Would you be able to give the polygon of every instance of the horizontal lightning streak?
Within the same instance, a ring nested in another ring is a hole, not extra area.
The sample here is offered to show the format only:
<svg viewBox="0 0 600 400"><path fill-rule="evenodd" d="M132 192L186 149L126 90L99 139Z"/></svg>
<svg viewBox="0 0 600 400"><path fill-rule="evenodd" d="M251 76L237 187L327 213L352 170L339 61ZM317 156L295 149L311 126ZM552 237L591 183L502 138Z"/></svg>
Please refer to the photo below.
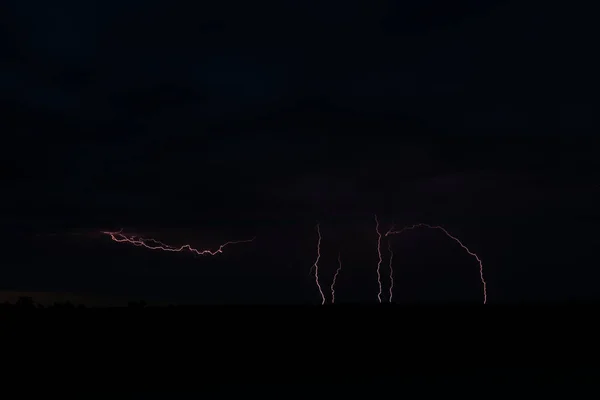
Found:
<svg viewBox="0 0 600 400"><path fill-rule="evenodd" d="M229 241L221 245L214 251L209 249L201 250L195 248L188 244L186 244L179 246L172 246L151 238L144 238L134 235L129 236L122 233L122 230L114 232L103 231L101 233L109 236L114 241L118 243L128 243L139 247L143 247L152 250L157 250L171 252L176 252L189 251L198 255L209 255L214 256L223 252L224 248L229 245L241 243L246 243L254 241L255 237L247 240Z"/></svg>

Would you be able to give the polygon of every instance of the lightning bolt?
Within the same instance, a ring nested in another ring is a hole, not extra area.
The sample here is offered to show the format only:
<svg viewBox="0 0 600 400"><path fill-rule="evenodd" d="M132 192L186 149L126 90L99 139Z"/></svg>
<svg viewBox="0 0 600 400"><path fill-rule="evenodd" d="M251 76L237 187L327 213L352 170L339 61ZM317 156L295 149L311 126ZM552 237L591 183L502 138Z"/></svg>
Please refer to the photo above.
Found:
<svg viewBox="0 0 600 400"><path fill-rule="evenodd" d="M314 268L315 274L315 281L322 299L322 305L325 304L325 297L320 284L319 281L318 270L319 266L318 263L320 259L321 253L320 255L321 242L322 238L320 230L320 226L318 223L316 226L316 230L318 235L317 248L317 256L315 261L311 269Z"/></svg>
<svg viewBox="0 0 600 400"><path fill-rule="evenodd" d="M335 301L335 285L337 277L342 267L341 256L340 252L339 254L338 252L338 267L334 275L333 280L331 287L332 303L333 305Z"/></svg>
<svg viewBox="0 0 600 400"><path fill-rule="evenodd" d="M128 243L139 247L143 247L152 250L158 250L170 252L177 252L188 251L198 255L207 255L214 256L223 253L223 249L228 245L251 242L255 240L255 237L247 240L229 241L221 245L214 251L209 249L201 250L194 248L190 245L186 244L179 246L174 246L166 244L158 240L150 238L143 238L136 235L126 235L121 230L116 232L102 231L101 233L109 236L114 241L118 243Z"/></svg>
<svg viewBox="0 0 600 400"><path fill-rule="evenodd" d="M482 261L477 254L473 252L469 249L456 237L452 235L444 228L440 226L434 226L422 223L421 223L406 227L394 232L394 227L392 226L385 236L400 234L405 231L410 230L417 228L424 227L431 229L437 229L442 231L448 237L456 242L470 255L474 257L477 261L479 265L480 279L482 283L484 299L483 303L486 304L487 302L487 284L484 278L483 269L483 265Z"/></svg>
<svg viewBox="0 0 600 400"><path fill-rule="evenodd" d="M389 263L389 273L390 281L389 296L389 300L390 304L392 302L393 288L394 284L393 273L392 262L394 253L393 253L391 245L391 240L388 240L388 250L390 254Z"/></svg>
<svg viewBox="0 0 600 400"><path fill-rule="evenodd" d="M382 262L381 243L382 236L380 231L379 230L379 222L377 216L375 214L376 230L378 236L377 245L378 259L377 268L376 273L377 271L377 278L379 289L378 295L377 296L380 304L382 301L381 297L382 291L382 286L380 270Z"/></svg>

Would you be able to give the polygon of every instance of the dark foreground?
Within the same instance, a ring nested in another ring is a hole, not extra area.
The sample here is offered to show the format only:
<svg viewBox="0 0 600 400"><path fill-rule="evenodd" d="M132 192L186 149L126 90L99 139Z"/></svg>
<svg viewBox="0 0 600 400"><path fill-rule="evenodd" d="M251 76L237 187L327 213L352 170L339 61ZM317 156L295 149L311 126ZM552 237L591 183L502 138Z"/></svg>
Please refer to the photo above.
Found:
<svg viewBox="0 0 600 400"><path fill-rule="evenodd" d="M3 381L19 387L20 392L42 390L47 394L74 392L87 397L134 393L176 396L188 393L229 396L254 395L287 398L293 395L324 397L473 394L480 398L492 393L503 395L543 395L562 390L566 394L589 393L598 365L598 337L593 318L598 309L590 306L552 307L548 306L374 307L343 306L329 307L175 307L155 308L132 304L130 308L92 309L69 307L2 306L3 331L17 335L8 340L4 360L12 370Z"/></svg>

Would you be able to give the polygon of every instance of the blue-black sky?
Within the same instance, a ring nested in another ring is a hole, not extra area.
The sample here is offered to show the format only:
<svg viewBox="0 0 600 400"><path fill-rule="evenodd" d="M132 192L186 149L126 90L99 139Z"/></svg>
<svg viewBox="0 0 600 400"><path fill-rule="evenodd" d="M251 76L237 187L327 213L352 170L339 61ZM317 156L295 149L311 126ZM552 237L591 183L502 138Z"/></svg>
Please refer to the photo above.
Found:
<svg viewBox="0 0 600 400"><path fill-rule="evenodd" d="M596 152L598 65L592 51L594 40L592 13L573 7L493 1L368 2L364 3L285 1L267 3L217 2L211 5L190 2L126 1L8 1L3 2L0 77L3 135L2 158L4 218L10 228L4 238L14 250L0 271L0 288L7 290L89 291L147 296L181 296L212 302L295 301L318 300L308 273L314 254L314 223L321 221L329 241L327 268L333 269L337 250L352 256L346 281L340 281L339 297L357 301L373 297L375 255L372 216L376 212L386 224L443 223L477 250L489 265L490 301L561 300L594 296L596 234L590 229L597 220ZM450 299L455 291L478 297L476 266L438 238L420 234L398 245L406 254L396 268L425 273L404 277L406 302L431 295L425 278L441 282L451 278L440 271L473 269L474 274L457 272L436 300ZM164 239L225 240L255 235L261 240L218 260L191 259L171 254L149 254L137 249L123 249L96 236L52 238L54 250L25 238L38 233L101 230L122 227L155 233ZM240 283L235 296L225 288L232 277ZM439 256L426 256L434 246Z"/></svg>

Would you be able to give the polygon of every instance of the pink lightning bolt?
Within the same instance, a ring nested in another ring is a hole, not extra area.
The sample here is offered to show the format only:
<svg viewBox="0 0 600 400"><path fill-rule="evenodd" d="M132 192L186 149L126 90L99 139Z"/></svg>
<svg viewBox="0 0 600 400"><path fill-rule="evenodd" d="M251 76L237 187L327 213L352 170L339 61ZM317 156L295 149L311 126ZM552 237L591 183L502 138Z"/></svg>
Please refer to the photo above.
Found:
<svg viewBox="0 0 600 400"><path fill-rule="evenodd" d="M377 271L377 279L379 287L379 291L377 296L380 303L382 302L381 296L382 292L382 286L380 270L381 265L382 261L381 244L381 240L382 236L380 231L379 230L379 222L377 216L375 214L376 230L378 236L377 245L378 259L377 268L376 273Z"/></svg>
<svg viewBox="0 0 600 400"><path fill-rule="evenodd" d="M422 223L421 223L406 227L405 227L397 231L393 231L394 227L390 228L390 230L386 233L386 237L390 235L399 234L407 230L410 230L421 227L424 227L432 229L438 229L445 233L445 235L458 243L467 253L475 258L479 262L480 279L482 283L483 287L484 300L483 303L486 304L487 302L487 286L486 282L484 278L482 260L478 256L478 255L471 251L456 237L452 235L444 228L440 226L434 226Z"/></svg>
<svg viewBox="0 0 600 400"><path fill-rule="evenodd" d="M318 263L320 259L321 254L320 253L321 242L322 238L319 224L317 224L316 227L317 232L318 236L317 249L317 257L311 269L314 268L315 274L315 281L322 299L322 305L325 304L325 297L320 284L319 282L318 271Z"/></svg>
<svg viewBox="0 0 600 400"><path fill-rule="evenodd" d="M186 250L198 255L209 255L214 256L218 254L223 253L223 249L227 246L232 244L245 243L254 241L255 237L249 240L231 241L225 243L221 245L214 251L208 249L204 250L199 250L188 244L178 246L180 247L168 245L155 239L148 238L144 238L134 235L125 236L120 229L120 231L114 232L102 231L101 233L109 236L114 241L118 243L129 243L139 247L144 247L151 250L158 250L172 252L181 252Z"/></svg>
<svg viewBox="0 0 600 400"><path fill-rule="evenodd" d="M339 254L338 252L338 267L334 275L333 280L331 287L332 303L333 305L335 301L335 285L337 277L342 267L341 256L340 252Z"/></svg>
<svg viewBox="0 0 600 400"><path fill-rule="evenodd" d="M390 254L389 263L389 273L390 281L389 296L389 300L390 304L392 302L393 288L394 284L393 273L392 262L394 253L393 253L390 240L388 240L388 250Z"/></svg>

